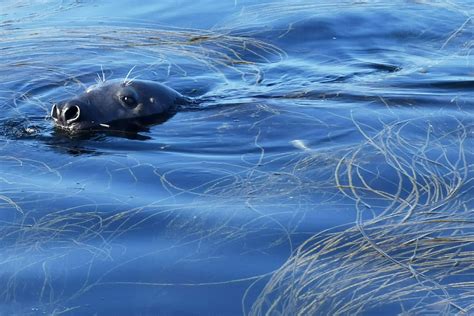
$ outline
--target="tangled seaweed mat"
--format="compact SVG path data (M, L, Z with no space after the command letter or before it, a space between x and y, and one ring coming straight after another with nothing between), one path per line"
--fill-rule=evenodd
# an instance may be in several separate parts
M457 127L445 134L428 123L415 120L395 123L372 135L368 135L358 126L366 141L339 161L335 171L335 180L342 193L354 201L357 212L356 226L322 232L309 239L295 251L288 261L273 275L251 310L250 315L280 315L358 314L382 307L405 314L411 314L430 311L443 314L470 313L474 306L473 278L474 274L474 229L472 201L472 141L468 136L472 127L459 122ZM414 141L402 132L412 126L425 129L427 138ZM382 190L377 179L391 182L395 190ZM397 174L398 183L383 177L387 174Z

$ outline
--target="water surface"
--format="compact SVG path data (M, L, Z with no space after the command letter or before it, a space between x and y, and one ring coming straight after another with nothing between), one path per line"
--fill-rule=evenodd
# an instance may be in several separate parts
M283 1L173 1L151 2L91 0L7 0L0 3L0 219L1 270L0 314L145 315L333 314L472 313L473 167L473 4L469 1ZM52 103L76 95L100 79L124 78L129 73L135 78L159 81L197 100L199 106L183 109L167 120L139 133L104 133L70 136L55 129L49 115Z

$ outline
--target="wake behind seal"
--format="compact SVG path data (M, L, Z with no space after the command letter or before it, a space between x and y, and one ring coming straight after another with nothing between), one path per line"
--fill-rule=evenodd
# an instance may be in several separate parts
M176 110L177 106L187 104L192 101L173 89L156 82L144 80L135 80L131 81L123 80L111 80L92 86L86 90L86 92L72 99L61 102L53 105L51 111L51 116L57 127L71 131L77 131L104 128L120 126L117 122L124 122L170 114Z

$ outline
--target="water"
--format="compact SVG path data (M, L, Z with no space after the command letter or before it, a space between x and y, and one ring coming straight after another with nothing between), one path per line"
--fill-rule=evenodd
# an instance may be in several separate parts
M1 314L142 315L335 314L472 313L474 262L472 258L473 136L473 6L471 1L288 1L174 1L152 2L89 0L5 0L0 3L0 175ZM102 134L71 136L54 129L49 114L51 103L78 94L103 76L107 79L123 78L132 70L131 76L161 82L197 100L200 106L181 110L175 116L140 133Z

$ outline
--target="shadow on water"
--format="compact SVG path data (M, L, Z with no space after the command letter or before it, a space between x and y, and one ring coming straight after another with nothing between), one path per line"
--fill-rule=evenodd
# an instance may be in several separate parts
M0 314L96 314L100 315L167 314L331 315L421 313L468 314L473 312L473 179L472 46L472 6L468 1L327 2L289 1L283 6L273 1L185 2L136 5L135 1L71 1L35 0L2 3L0 17L0 111L0 284ZM200 102L166 116L153 117L148 120L121 121L103 129L72 134L55 128L48 116L53 102L77 95L98 81L129 76L161 82Z

